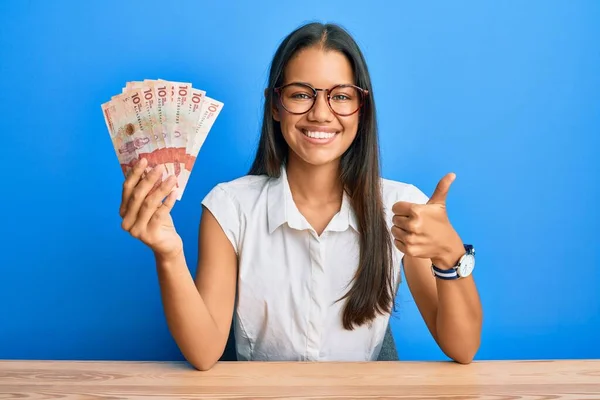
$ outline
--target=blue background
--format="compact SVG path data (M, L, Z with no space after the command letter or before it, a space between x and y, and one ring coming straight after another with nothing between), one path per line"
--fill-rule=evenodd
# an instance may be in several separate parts
M478 252L476 276L485 312L483 339L477 359L600 358L600 316L599 163L596 155L600 146L600 1L471 1L393 2L305 1L301 2L161 1L46 2L17 0L0 2L0 101L3 172L0 243L0 358L173 360L182 358L165 325L152 253L120 228L118 212L122 177L99 106L130 80L157 78L190 82L226 104L202 150L183 199L172 214L185 243L188 263L194 272L201 198L216 184L247 172L257 141L268 66L280 40L300 24L313 20L338 22L350 30L363 49L371 71L379 117L384 177L414 183L430 196L438 180L450 170L458 173L448 199L450 218L464 240L475 244ZM402 360L445 359L429 335L404 284L392 327Z

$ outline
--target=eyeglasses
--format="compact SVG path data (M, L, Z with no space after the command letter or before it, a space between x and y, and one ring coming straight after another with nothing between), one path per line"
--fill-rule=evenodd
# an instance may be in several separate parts
M340 116L348 116L353 114L361 108L365 99L369 92L355 85L347 84L343 84L337 85L329 89L321 89L315 88L308 84L295 82L272 89L278 95L283 108L289 113L298 115L306 113L312 109L315 103L319 91L325 92L328 106L333 113Z

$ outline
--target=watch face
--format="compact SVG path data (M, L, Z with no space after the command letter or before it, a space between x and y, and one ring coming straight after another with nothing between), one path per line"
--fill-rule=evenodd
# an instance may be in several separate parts
M475 259L473 255L467 254L463 259L461 262L457 272L461 277L465 277L470 275L472 272L474 268L475 264Z

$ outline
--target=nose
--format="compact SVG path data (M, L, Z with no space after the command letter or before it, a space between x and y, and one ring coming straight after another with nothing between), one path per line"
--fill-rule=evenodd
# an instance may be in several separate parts
M308 119L311 120L321 122L328 122L332 120L333 114L330 109L327 100L327 92L322 90L317 90L317 94L314 105L308 114Z

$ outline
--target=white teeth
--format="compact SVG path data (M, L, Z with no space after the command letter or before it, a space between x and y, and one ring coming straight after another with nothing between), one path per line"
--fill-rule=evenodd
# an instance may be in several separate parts
M304 129L303 133L308 136L312 138L321 139L328 139L334 136L336 134L334 133L326 132L322 132L314 131L316 132L310 131L305 131Z

